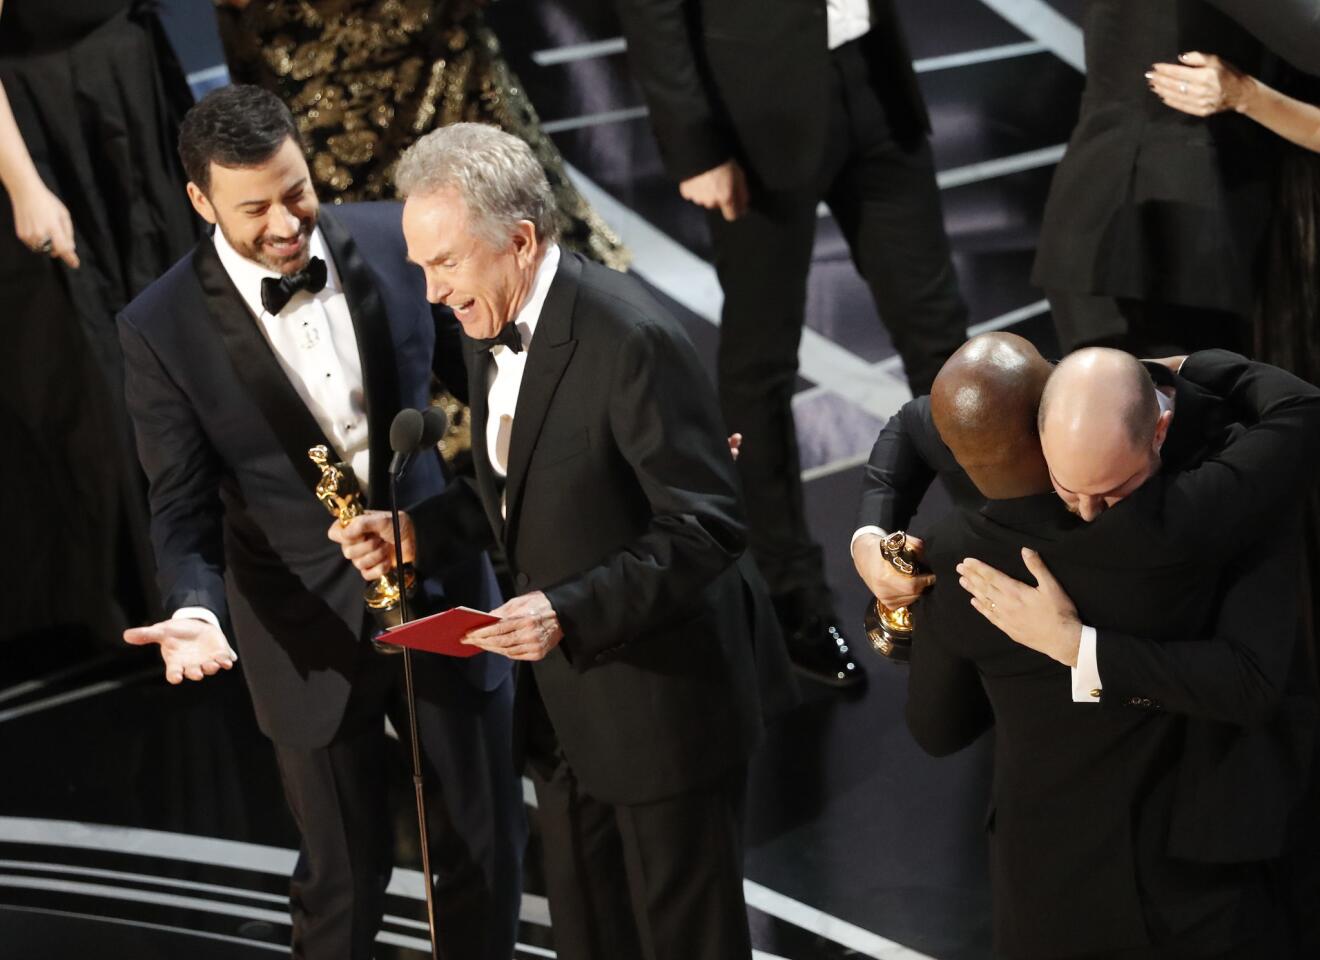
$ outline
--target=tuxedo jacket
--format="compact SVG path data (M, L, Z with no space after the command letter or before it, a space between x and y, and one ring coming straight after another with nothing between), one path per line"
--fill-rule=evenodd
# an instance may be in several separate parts
M469 358L476 497L457 488L414 510L421 564L441 565L457 524L472 524L475 503L504 551L518 593L545 590L564 630L563 641L530 671L562 750L586 792L605 802L631 804L655 801L714 781L746 761L760 734L764 691L788 685L788 662L762 587L741 560L746 532L738 486L713 390L685 333L637 281L564 252L538 321L517 399L505 482L493 474L485 443L491 354L473 343ZM531 683L519 681L520 700L532 695Z
M913 645L906 709L908 726L923 749L940 756L959 748L994 725L993 784L986 824L989 842L995 955L1015 959L1107 954L1175 940L1191 928L1212 939L1205 946L1229 947L1241 936L1239 912L1251 905L1230 875L1220 880L1220 868L1181 863L1168 855L1166 838L1176 810L1179 760L1188 720L1150 697L1118 698L1105 678L1105 696L1099 704L1073 703L1069 668L1007 638L971 607L954 566L965 557L976 557L1019 579L1032 582L1019 556L1023 545L1036 549L1075 602L1084 621L1109 629L1140 632L1153 644L1209 630L1216 586L1203 569L1143 544L1134 565L1130 543L1078 546L1080 524L1051 493L1018 500L988 502L978 513L955 511L933 527L927 539L927 558L937 582L912 608L918 634ZM1284 560L1262 566L1263 578L1277 573ZM1250 615L1235 626L1257 626Z
M735 157L746 166L755 183L774 190L813 184L823 164L830 85L825 0L617 0L630 60L643 92L666 169L675 180L686 179ZM871 70L871 81L896 139L907 143L924 136L930 126L893 0L871 0L872 28L859 42Z
M362 659L371 656L365 641L374 631L363 602L363 580L326 534L332 518L313 493L321 474L306 452L318 443L334 450L295 391L207 238L124 309L118 323L126 364L126 390L140 457L150 482L151 527L165 609L202 605L216 613L238 647L261 729L280 744L311 749L329 743L339 724ZM368 415L370 446L370 507L389 508L389 426L400 408L427 405L438 323L426 301L420 272L406 266L399 204L363 204L321 209L320 226L341 280L357 339ZM488 561L475 553L421 584L418 612L460 603L487 609L499 602ZM443 490L446 482L438 455L417 455L399 484L400 505L410 505ZM423 657L422 671L459 672L480 689L494 689L509 673L502 658L482 656L465 661Z

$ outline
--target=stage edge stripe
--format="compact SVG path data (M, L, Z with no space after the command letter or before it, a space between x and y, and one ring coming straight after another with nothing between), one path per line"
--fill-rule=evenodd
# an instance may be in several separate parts
M25 843L141 855L284 876L290 875L296 860L295 851L269 846L144 829L17 817L0 817L0 842ZM749 906L879 960L934 960L748 880L744 884ZM202 904L215 904L216 912L287 924L288 914L196 898L139 891L121 891L105 886L0 874L0 885L117 897L142 902L171 904L191 909L206 909ZM387 893L423 899L420 872L396 869ZM523 894L521 916L524 921L549 927L548 904L544 897Z
M6 904L0 904L0 914L9 911L85 920L186 935L252 947L273 952L287 953L288 947L282 944L275 944L239 937L204 931L115 917L111 917L67 911Z
M824 913L812 907L749 880L743 880L747 904L763 912L821 936L875 960L935 960L930 957L857 926Z

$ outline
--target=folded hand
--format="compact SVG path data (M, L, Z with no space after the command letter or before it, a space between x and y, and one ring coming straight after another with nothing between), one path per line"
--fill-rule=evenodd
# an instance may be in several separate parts
M935 581L935 575L927 573L907 576L899 572L882 553L883 536L868 533L858 537L852 548L852 553L856 570L874 596L891 609L915 602ZM906 541L907 550L919 561L923 558L924 542L919 538L908 534Z
M366 581L373 581L383 576L395 567L394 539L391 513L384 511L366 511L343 526L337 521L332 522L327 534L330 540L340 545L344 556L353 563ZM400 511L400 526L404 563L412 563L415 558L415 534L411 519L406 512Z

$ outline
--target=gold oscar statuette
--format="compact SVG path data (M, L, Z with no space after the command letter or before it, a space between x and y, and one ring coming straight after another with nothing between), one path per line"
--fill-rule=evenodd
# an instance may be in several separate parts
M316 445L308 451L309 458L320 468L322 476L316 487L316 496L326 507L329 512L343 527L364 511L361 501L361 490L354 473L346 463L330 461L330 451L323 445ZM364 600L377 624L382 630L401 623L399 572L392 570L384 576L368 584L364 592ZM410 564L403 567L404 582L411 598L415 585L415 574ZM377 650L383 653L399 653L403 648L393 644L381 644L373 642Z
M906 606L890 608L877 599L873 598L867 604L864 621L867 636L874 650L881 655L896 662L905 662L909 661L913 632L913 625L910 611ZM901 574L908 577L914 576L918 569L915 556L907 549L907 537L905 532L898 531L885 537L882 543L882 552L886 560Z

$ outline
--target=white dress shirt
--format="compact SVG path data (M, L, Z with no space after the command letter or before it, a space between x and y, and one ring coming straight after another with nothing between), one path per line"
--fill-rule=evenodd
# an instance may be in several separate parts
M870 0L826 0L828 49L833 50L868 33L871 28Z
M318 227L310 238L310 255L321 258L327 265L327 285L315 295L303 290L295 294L277 317L266 312L261 301L261 281L267 277L279 278L279 274L239 254L217 228L212 239L221 262L276 357L282 370L333 447L336 458L350 465L364 493L368 492L370 463L369 438L361 362L350 312L334 263ZM176 611L174 617L203 619L218 625L214 611L190 606Z
M500 477L507 476L509 448L520 387L537 324L560 260L560 251L557 245L550 245L538 266L529 295L513 321L524 349L517 353L502 345L495 345L490 351L494 362L488 387L488 418L486 426L486 441L489 460L494 471Z

